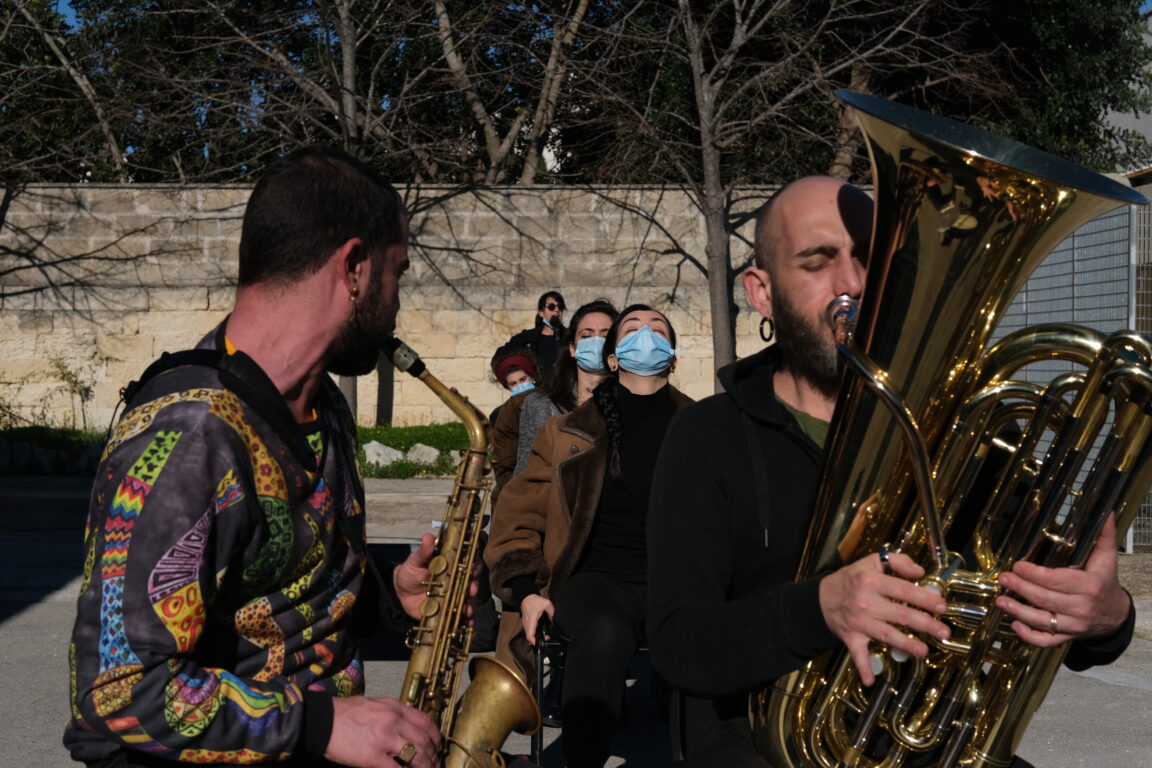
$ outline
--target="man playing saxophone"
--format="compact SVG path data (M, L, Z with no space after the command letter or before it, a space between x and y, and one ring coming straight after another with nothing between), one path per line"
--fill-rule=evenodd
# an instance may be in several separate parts
M685 723L688 766L767 766L767 761L753 748L747 696L841 642L847 648L865 686L874 682L868 643L879 642L921 659L929 647L908 633L947 639L950 627L937 617L948 607L939 593L915 584L924 570L905 554L875 553L819 577L792 582L796 556L803 544L819 474L823 446L840 386L841 361L824 311L840 295L859 297L863 289L873 205L866 193L838 179L810 176L785 185L758 214L755 241L756 264L741 278L751 304L762 315L762 333L776 344L719 372L725 391L684 409L669 429L654 477L649 518L650 649L656 671L687 696ZM1127 647L1134 625L1134 605L1118 581L1115 526L1109 521L1084 569L1050 569L1022 561L999 578L1006 592L995 600L1021 639L1041 647L1074 640L1066 662L1075 669L1112 661Z
M74 759L95 767L167 766L173 763L389 766L438 766L441 737L427 715L394 699L365 697L359 639L380 625L402 626L418 613L434 537L426 535L419 550L380 579L366 552L363 490L356 465L354 416L328 374L361 375L375 368L381 345L392 333L399 304L397 283L407 266L407 216L398 193L366 166L339 150L311 147L295 151L269 168L255 187L244 214L235 309L199 343L199 355L142 381L111 437L94 484L87 529L85 574L71 646L72 719L63 738Z

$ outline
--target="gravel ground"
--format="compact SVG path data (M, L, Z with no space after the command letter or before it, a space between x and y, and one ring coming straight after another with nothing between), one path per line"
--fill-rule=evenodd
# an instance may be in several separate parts
M1152 598L1152 553L1139 553L1130 555L1124 554L1119 555L1119 567L1121 583L1129 590L1135 599L1139 600Z

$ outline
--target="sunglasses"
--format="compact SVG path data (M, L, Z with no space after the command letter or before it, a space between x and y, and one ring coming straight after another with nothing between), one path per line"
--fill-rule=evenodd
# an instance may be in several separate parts
M558 310L563 312L565 308L555 303L546 303L545 306L546 309L552 311Z

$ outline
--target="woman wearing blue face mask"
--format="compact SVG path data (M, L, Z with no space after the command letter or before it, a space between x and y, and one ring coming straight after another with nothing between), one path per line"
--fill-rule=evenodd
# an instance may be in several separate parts
M528 348L509 344L505 344L496 350L490 362L490 366L493 380L510 393L511 398L527 393L532 390L538 377L538 366L534 355ZM502 404L492 411L489 420L494 424L504 407ZM515 402L515 411L519 409L520 401Z
M612 733L620 721L626 672L631 656L642 641L647 592L645 520L653 468L666 429L675 411L691 401L667 382L675 364L675 332L665 316L645 305L632 305L619 316L605 335L602 362L609 372L588 401L571 412L547 422L532 447L525 471L511 479L500 497L485 558L491 570L493 590L506 605L519 605L522 628L510 642L510 652L522 669L531 669L531 639L542 614L552 617L556 630L569 638L562 696L563 745L568 767L602 766L609 755Z
M521 398L514 398L493 418L491 459L494 476L494 485L491 495L493 511L497 507L500 491L515 474L519 474L527 465L529 451L538 433L548 419L572 410L589 398L593 390L607 372L602 350L604 340L618 314L611 302L598 298L577 308L565 335L560 356L542 385ZM510 619L501 618L496 646L500 660L515 667L509 648L510 639L520 628L518 606L513 606ZM546 725L556 726L560 719L558 696L554 687L561 675L551 677L548 690L541 703ZM553 658L553 672L561 666L558 658Z
M572 318L572 323L565 335L562 355L540 391L526 398L519 423L517 458L513 474L521 472L526 466L530 447L545 422L553 416L571 411L590 397L594 388L608 372L603 356L603 342L618 314L613 304L604 299L597 299L580 307Z
M490 423L496 423L501 417L517 417L526 393L530 392L535 385L538 370L535 359L530 349L505 344L497 349L490 362L493 379L510 393L510 399L495 409L490 416ZM474 633L471 648L472 652L486 652L495 648L499 625L499 614L485 583L486 579L482 579L479 592L474 603ZM492 454L499 451L497 435L492 434ZM480 548L484 546L483 533Z
M606 372L601 354L597 348L594 361L589 358L588 349L605 335L617 315L616 309L605 299L596 299L577 309L565 334L561 353L550 374L524 397L517 401L508 401L512 408L499 408L491 420L493 446L491 456L494 478L492 500L494 509L501 488L526 466L529 449L539 430L550 417L570 411L590 396L593 389ZM577 361L582 355L584 362Z

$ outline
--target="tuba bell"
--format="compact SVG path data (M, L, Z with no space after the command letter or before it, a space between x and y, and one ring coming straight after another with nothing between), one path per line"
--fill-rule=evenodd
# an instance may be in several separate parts
M926 569L925 583L945 596L951 639L922 638L931 650L923 661L874 643L871 652L877 683L864 687L846 650L834 648L750 698L750 717L756 746L772 766L823 768L922 766L1007 766L1066 653L1066 645L1044 650L1022 642L994 604L999 574L1021 559L1051 566L1080 566L1087 559L1110 512L1122 536L1152 482L1152 340L1131 331L1105 336L1077 325L1047 325L1016 332L988 350L990 340L1012 299L1045 256L1080 225L1119 205L1148 202L1129 188L1056 157L963 124L873 97L841 91L836 95L853 109L869 150L875 194L875 218L867 281L859 308L830 307L832 316L856 314L854 329L840 348L848 367L826 446L822 481L795 577L802 579L835 569L886 546L908 554ZM1053 360L1063 373L1043 387L1019 379L1022 367Z

